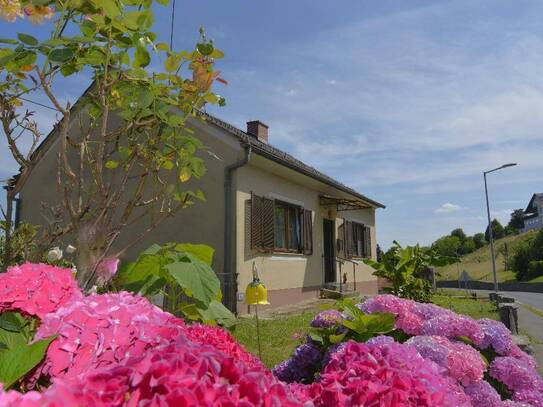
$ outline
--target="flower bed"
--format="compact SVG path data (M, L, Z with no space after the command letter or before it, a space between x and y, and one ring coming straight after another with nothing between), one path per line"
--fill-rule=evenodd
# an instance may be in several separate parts
M535 361L513 344L510 332L498 322L484 319L477 321L430 304L422 304L388 295L375 297L357 306L357 313L326 311L316 316L311 325L314 331L289 359L279 364L272 372L241 346L223 328L189 323L163 311L145 299L125 292L84 296L66 270L48 266L26 264L0 275L0 312L17 311L29 317L40 318L34 341L55 335L42 362L19 381L19 390L34 387L32 391L0 391L0 407L71 406L440 406L543 406L543 382L537 374ZM390 321L394 329L386 331L386 323L380 323L380 313L384 313L383 320Z

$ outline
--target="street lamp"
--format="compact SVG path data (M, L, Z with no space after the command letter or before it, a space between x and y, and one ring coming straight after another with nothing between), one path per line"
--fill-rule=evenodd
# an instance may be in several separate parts
M494 285L494 290L497 295L498 292L498 286L495 261L493 239L493 234L491 222L489 203L486 175L492 172L498 171L499 170L517 165L517 163L509 163L501 166L488 171L483 171L484 177L485 190L487 213L488 223L490 246L491 254Z

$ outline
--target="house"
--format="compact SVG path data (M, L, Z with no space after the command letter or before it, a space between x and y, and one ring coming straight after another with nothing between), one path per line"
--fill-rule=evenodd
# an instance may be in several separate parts
M364 294L377 294L378 282L371 269L361 262L364 257L376 259L376 232L375 211L384 205L359 193L273 146L268 139L269 128L260 121L249 121L245 132L211 115L202 113L201 119L192 119L189 124L195 134L214 154L204 157L208 173L197 183L206 196L206 201L182 210L168 222L162 224L125 255L130 259L153 243L178 242L204 243L216 248L213 267L221 280L225 304L231 309L240 313L248 312L243 299L245 288L252 279L253 264L258 268L261 279L268 288L270 308L318 297L323 288L335 291L351 290ZM23 221L38 224L42 222L40 202L53 200L55 196L56 151L58 140L53 131L44 141L40 151L41 157L35 169L20 190L17 217ZM136 234L145 229L143 225L128 226L127 233Z
M524 212L524 227L522 232L526 232L530 230L539 229L543 229L543 193L534 193L527 207Z

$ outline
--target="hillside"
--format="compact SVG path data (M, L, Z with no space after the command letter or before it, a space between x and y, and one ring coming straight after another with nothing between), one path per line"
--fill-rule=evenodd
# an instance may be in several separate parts
M486 281L493 281L490 251L490 246L487 245L471 253L462 257L460 263L438 268L437 271L440 274L438 280L457 280L459 272L466 271L473 280ZM500 282L511 280L515 280L515 274L511 271L504 271L504 259L500 252L506 242L509 247L510 256L514 251L515 247L530 237L535 235L536 231L531 231L526 233L518 235L510 236L495 241L496 262L497 276Z

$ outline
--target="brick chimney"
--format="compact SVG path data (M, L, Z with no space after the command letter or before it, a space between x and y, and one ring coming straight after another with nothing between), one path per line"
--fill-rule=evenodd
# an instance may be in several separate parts
M268 143L268 126L260 121L257 120L247 122L247 133L252 136L257 138L260 142Z

